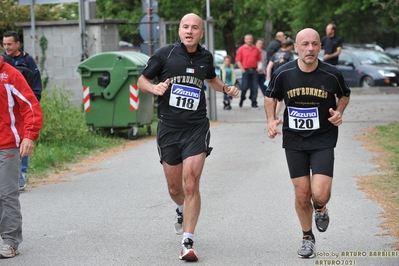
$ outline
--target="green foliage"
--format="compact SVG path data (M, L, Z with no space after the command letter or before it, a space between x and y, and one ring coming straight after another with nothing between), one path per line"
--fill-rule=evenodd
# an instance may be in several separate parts
M28 22L31 20L30 5L18 5L18 0L8 0L6 1L0 1L0 32L4 32L8 30L15 30L21 32L21 29L16 29L15 22ZM71 19L78 20L78 3L72 3L70 4L58 4L34 5L35 20L38 21L65 20Z
M295 38L296 33L303 28L310 27L315 28L323 37L327 23L334 22L338 27L338 35L343 38L345 42L366 42L371 43L375 42L385 47L399 45L399 0L360 0L356 1L338 0L323 1L312 0L210 0L210 13L214 20L215 30L215 49L226 49L231 55L237 47L243 43L243 36L248 33L254 34L255 39L261 37L267 41L273 39L276 32L280 30L285 31L287 35ZM142 0L97 0L97 18L113 18L126 19L130 22L138 22L145 13L142 9ZM158 15L168 21L179 21L183 15L192 12L206 19L206 0L201 0L158 0ZM14 22L19 21L30 21L30 11L29 6L19 6L17 0L0 1L0 28L3 32L6 30L15 29ZM78 3L71 4L45 5L35 5L35 21L70 19L78 19ZM133 43L140 38L137 29L132 30L131 25L120 25L120 38Z
M42 99L41 103L44 119L44 123L38 143L46 144L59 142L70 139L82 139L86 134L87 128L84 123L84 117L82 112L72 105L69 99L67 92L56 89L44 90L42 94Z
M84 112L80 109L70 102L68 92L54 87L52 90L43 90L41 102L40 102L43 113L44 124L40 132L40 136L35 145L35 150L29 161L29 178L42 178L51 172L56 172L63 169L67 163L75 163L86 155L126 143L132 141L127 139L127 132L123 131L111 135L107 132L99 130L94 132L89 130L86 124ZM139 128L138 137L148 136L146 128ZM157 125L155 121L152 130Z
M48 46L48 42L47 38L43 35L40 39L40 45L42 53L42 55L40 58L39 67L40 67L42 83L43 84L43 88L44 90L47 86L49 79L47 75L47 72L44 65L47 58L46 55L46 51Z
M397 183L399 186L399 129L399 122L395 123L392 123L386 126L378 126L376 127L379 132L378 136L376 136L378 139L379 145L390 154L390 171L394 171L398 174L395 176L398 178Z
M142 9L142 5L141 0L119 0L115 1L97 1L97 16L101 18L106 18L125 19L129 22L138 22L144 14ZM138 31L134 32L133 33L130 25L119 25L120 37L123 40L134 43L139 35Z
M91 153L97 149L105 149L122 143L125 139L115 138L110 138L99 133L94 133L88 130L85 121L84 113L71 103L66 92L60 89L55 88L51 90L44 90L42 94L41 104L44 122L39 138L36 142L35 152L30 156L29 171L34 176L44 176L47 172L62 168L65 163L74 162L80 158L79 156Z

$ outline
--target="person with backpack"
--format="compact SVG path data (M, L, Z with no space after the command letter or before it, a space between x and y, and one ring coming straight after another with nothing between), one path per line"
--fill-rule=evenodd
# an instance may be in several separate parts
M40 72L32 56L31 56L20 48L20 38L17 32L13 31L8 31L3 34L3 45L6 55L10 56L14 65L23 74L34 93L34 94L39 102L41 98L42 88L42 84ZM26 178L29 159L30 157L26 156L22 158L21 168L20 183L20 191L24 191L27 185L27 180ZM28 73L30 69L32 73ZM33 72L33 78L31 77Z

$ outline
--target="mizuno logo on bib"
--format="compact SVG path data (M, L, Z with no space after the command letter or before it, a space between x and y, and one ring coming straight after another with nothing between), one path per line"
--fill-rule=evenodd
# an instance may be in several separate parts
M315 130L320 128L318 109L317 107L304 108L290 107L288 105L288 110L289 128L299 130Z
M178 84L173 84L171 88L171 92L170 96L169 105L178 108L189 110L193 110L193 111L197 110L199 104L201 92L201 90L197 88Z

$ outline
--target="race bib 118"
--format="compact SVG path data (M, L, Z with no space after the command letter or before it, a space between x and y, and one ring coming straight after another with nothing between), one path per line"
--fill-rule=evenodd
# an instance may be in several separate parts
M169 104L174 107L189 110L193 110L193 111L197 110L199 104L201 91L200 89L188 86L177 84L173 84L171 88L171 92L170 97Z

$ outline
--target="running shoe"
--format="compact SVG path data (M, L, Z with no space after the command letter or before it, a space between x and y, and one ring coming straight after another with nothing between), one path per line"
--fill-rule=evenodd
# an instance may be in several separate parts
M27 186L27 184L26 173L21 173L20 177L19 186L19 191L24 191Z
M178 235L182 235L183 233L183 215L180 211L179 213L179 209L177 207L176 211L175 224L174 222L175 233Z
M191 261L197 261L198 259L197 255L193 249L193 240L189 238L186 238L182 244L182 249L179 258L180 260Z
M298 251L298 257L301 258L314 258L316 253L315 242L315 240L310 238L303 238L301 244L301 245Z
M19 254L19 251L10 246L11 245L4 244L0 250L0 257L8 258L12 258Z
M315 219L315 223L317 228L320 232L324 232L327 230L329 223L329 218L328 211L325 205L323 208L315 210L315 216L314 214Z

